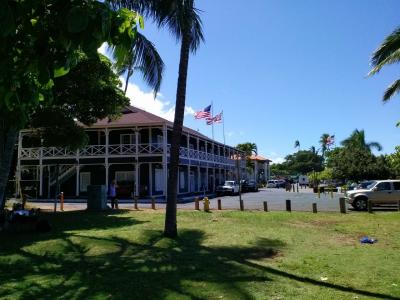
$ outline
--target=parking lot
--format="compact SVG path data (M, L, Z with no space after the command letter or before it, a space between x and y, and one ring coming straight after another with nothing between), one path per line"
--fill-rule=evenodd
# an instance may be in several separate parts
M286 192L284 189L270 188L259 189L259 192L250 192L242 194L245 210L263 210L263 201L267 201L269 210L273 210L277 211L281 210L285 210L285 201L290 198L293 211L312 211L312 203L317 203L318 211L339 211L339 198L344 196L340 193L334 193L332 199L330 193L322 194L321 193L320 198L309 189L299 189L299 192ZM217 209L217 199L221 199L222 209L227 209L232 210L239 209L239 198L238 194L233 196L224 196L211 199L210 204L211 209ZM65 210L69 210L86 209L86 203L65 203L64 206ZM178 204L178 209L195 209L194 201L182 204ZM54 204L50 202L45 203L35 203L34 205L44 209L53 209ZM120 201L119 208L129 209L133 208L133 202ZM149 208L152 206L148 203L143 203L139 202L139 208ZM157 202L156 207L160 209L165 208L165 204ZM199 207L203 207L202 202Z

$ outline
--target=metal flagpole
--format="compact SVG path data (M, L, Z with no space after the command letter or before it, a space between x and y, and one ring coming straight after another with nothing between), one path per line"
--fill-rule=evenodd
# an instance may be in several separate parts
M222 119L223 133L223 135L224 147L226 143L225 138L225 132L224 125L225 121L224 118L225 120L224 114L222 109L221 115Z
M214 141L214 123L212 119L211 119L212 125L211 123L212 127L212 138ZM211 118L215 118L214 117L213 110L213 100L211 103Z

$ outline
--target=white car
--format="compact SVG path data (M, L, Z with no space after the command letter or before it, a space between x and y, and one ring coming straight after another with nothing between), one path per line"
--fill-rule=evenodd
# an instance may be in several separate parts
M392 204L397 204L400 199L400 180L377 180L379 181L374 181L364 189L358 189L347 191L345 194L346 201L350 204L357 210L366 210L368 206L368 202L370 199L373 205Z
M269 180L267 183L267 188L275 188L276 186L276 184L277 180Z
M225 181L224 185L220 186L217 186L216 191L217 195L223 195L228 194L233 195L239 193L239 184L234 181Z

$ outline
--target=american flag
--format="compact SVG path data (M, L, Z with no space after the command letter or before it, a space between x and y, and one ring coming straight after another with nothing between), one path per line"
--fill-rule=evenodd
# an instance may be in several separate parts
M197 119L201 119L206 118L206 119L211 117L211 105L210 105L205 108L203 109L205 110L195 112L194 116L196 120Z
M218 114L213 117L207 119L207 125L212 125L214 123L222 123L222 118L223 112L222 112Z
M336 136L332 135L328 137L326 143L327 146L330 146L334 144L335 140L334 141L335 137Z

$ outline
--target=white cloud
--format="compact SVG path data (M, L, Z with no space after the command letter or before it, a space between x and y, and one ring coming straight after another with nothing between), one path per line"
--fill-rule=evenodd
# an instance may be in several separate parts
M175 106L168 101L164 99L162 94L158 93L155 99L152 91L148 92L143 91L138 86L134 84L129 82L126 96L130 99L131 105L137 107L161 117L173 122L175 110ZM186 105L185 110L185 115L193 115L195 111L192 107ZM125 81L121 78L120 78L123 83Z
M138 85L129 82L126 96L130 99L130 105L137 107L161 117L173 122L175 110L175 106L168 101L164 99L163 95L159 91L155 99L152 91L148 92L142 91ZM108 50L109 48L107 43L103 43L99 49L98 47L98 52L112 59L109 51ZM195 111L192 107L186 105L185 110L185 115L194 115ZM125 79L122 77L120 77L121 82L125 83Z
M100 48L97 49L98 52L109 57L107 49L108 49L108 45L107 43L103 43Z
M285 161L284 157L281 157L283 156L275 152L270 152L267 157L272 160L272 164L277 164L281 163Z

